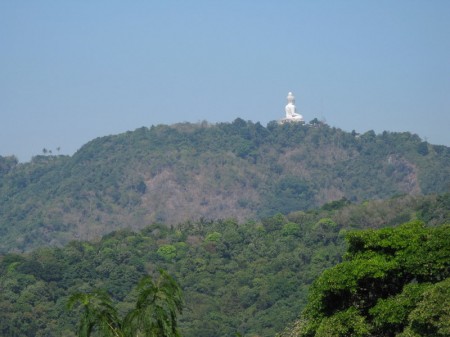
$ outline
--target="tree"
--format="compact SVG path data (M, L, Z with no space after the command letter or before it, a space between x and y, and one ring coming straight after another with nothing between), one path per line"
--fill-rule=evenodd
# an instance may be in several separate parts
M137 287L138 294L136 307L127 314L123 320L120 319L109 295L103 291L99 290L88 293L77 293L72 295L69 299L67 308L72 309L76 303L80 302L83 310L78 331L78 337L89 337L96 330L102 337L180 337L177 327L177 314L182 312L183 303L182 298L181 289L174 279L164 270L160 270L160 276L156 282L149 276L144 277L139 283Z
M309 302L300 321L296 324L292 334L286 335L307 337L318 336L381 336L386 337L403 336L448 336L450 329L449 295L450 257L450 225L428 228L416 221L394 228L351 232L347 235L348 249L343 262L332 268L327 270L316 280L311 289Z
M142 278L138 286L138 296L136 306L125 318L124 323L125 330L128 336L167 337L176 337L180 336L177 326L177 313L182 313L182 298L181 289L174 279L164 270L160 270L160 276L156 283L150 276Z
M421 300L409 315L408 318L409 323L404 333L399 336L405 337L414 336L450 336L450 277L428 288L421 296Z
M83 311L79 326L78 333L79 337L87 337L91 335L96 327L102 336L109 337L109 336L120 337L124 336L121 330L120 321L116 310L109 295L103 291L97 290L90 293L74 293L69 299L67 308L72 309L76 303L80 303Z

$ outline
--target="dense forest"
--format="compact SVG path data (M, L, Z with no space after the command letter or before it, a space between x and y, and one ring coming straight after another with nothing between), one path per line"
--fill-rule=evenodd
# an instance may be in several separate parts
M63 247L43 247L27 253L7 253L0 257L0 336L75 336L80 314L66 309L71 294L103 289L109 293L121 316L132 309L138 295L134 287L144 275L157 275L160 267L172 275L181 286L185 305L179 324L181 336L272 336L283 331L306 308L306 320L317 314L309 324L305 336L313 335L311 331L323 329L323 336L369 336L369 327L378 330L408 326L422 317L416 313L421 307L428 308L439 293L441 279L448 276L449 263L448 244L448 227L442 227L450 218L450 194L436 196L400 196L388 199L353 203L346 199L334 201L312 210L279 214L256 221L239 222L235 220L204 220L172 226L154 223L139 231L119 230L106 235L96 241L72 241ZM387 293L393 300L384 295L385 302L358 307L365 299L358 287L358 277L366 275L370 285L397 275L406 266L403 276L394 285L396 290ZM405 314L396 321L386 323L385 317L397 296L403 304L404 294L402 286L415 278L419 281L403 289L414 294L414 299L406 303ZM357 325L365 334L349 333L342 318L353 314L356 310L374 315L370 325ZM346 298L345 287L354 285L355 293L336 307L332 295ZM325 329L337 321L342 323L341 334L327 334ZM308 288L326 268L332 268L314 283L308 304ZM386 263L385 268L377 272L376 261ZM315 305L318 301L329 303L330 309ZM363 261L368 260L371 267L366 273ZM400 235L395 230L400 223L413 222L399 227ZM334 283L323 281L326 277L336 279ZM359 234L354 230L370 230L365 234ZM351 269L359 263L364 266L360 269ZM297 323L288 333L296 333ZM355 324L361 321L360 316L355 316ZM432 237L441 238L436 241L426 239ZM344 237L350 238L348 246ZM422 295L431 299L424 301ZM415 266L420 266L414 275Z
M300 210L306 211L334 200L345 198L353 203L371 199L383 199L398 195L422 195L448 192L450 187L450 151L449 147L432 145L407 132L401 133L386 132L376 135L372 130L361 135L354 132L348 133L315 120L306 125L295 123L279 125L273 121L266 126L237 119L232 123L159 125L111 136L100 137L86 144L72 156L38 155L27 163L18 163L14 157L0 157L0 252L23 252L45 245L62 246L75 239L90 240L121 228L138 230L153 223L163 223L169 226L190 221L194 222L232 218L244 222Z

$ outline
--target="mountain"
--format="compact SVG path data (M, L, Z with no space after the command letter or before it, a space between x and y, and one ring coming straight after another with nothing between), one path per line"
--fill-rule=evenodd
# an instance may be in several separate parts
M185 305L179 324L182 337L232 336L239 332L242 336L273 336L295 320L307 303L307 293L312 282L325 270L340 263L345 249L344 235L360 229L370 229L369 233L377 233L374 229L393 227L404 222L421 221L428 223L428 228L437 228L450 220L450 194L437 196L404 196L355 204L345 200L330 202L319 209L293 212L286 216L279 214L262 220L238 223L234 220L225 220L189 222L173 228L159 223L147 226L137 233L127 230L115 231L94 242L73 241L63 247L42 247L31 252L19 254L11 253L0 256L0 336L58 336L74 337L81 312L67 310L67 302L70 295L79 292L88 292L98 288L109 291L122 315L135 305L137 294L132 290L144 275L154 275L161 267L175 277L183 290ZM392 237L381 236L381 248L376 247L379 254L397 252L384 244ZM433 259L434 255L414 254L416 258ZM402 248L407 237L398 235L401 240L396 247ZM422 270L429 270L429 264L420 264ZM342 277L360 273L362 268ZM440 259L448 263L448 258L441 255ZM389 228L379 233L391 232ZM399 254L397 258L402 259L405 255ZM445 243L445 236L440 239Z
M279 212L285 214L295 210L306 210L343 197L353 203L369 199L380 199L402 194L415 195L446 192L450 190L450 148L426 143L415 134L387 132L377 135L372 130L359 136L356 132L348 133L315 120L305 125L295 123L280 125L273 121L265 127L260 124L237 119L233 123L207 124L209 123L164 125L140 128L132 132L98 138L86 144L72 156L35 156L30 163L18 164L14 157L0 157L0 251L26 251L42 245L62 245L73 239L91 239L120 228L138 229L155 222L176 225L190 220L235 218L239 221L264 218Z

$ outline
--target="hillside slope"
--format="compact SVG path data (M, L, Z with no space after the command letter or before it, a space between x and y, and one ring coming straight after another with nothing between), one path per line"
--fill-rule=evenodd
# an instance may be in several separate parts
M96 288L105 289L113 296L123 314L134 304L136 295L132 290L143 275L155 273L159 268L163 268L176 278L182 287L186 306L179 323L183 337L233 336L238 332L244 336L273 336L298 317L306 303L309 286L323 270L339 263L345 250L344 235L348 230L389 227L412 220L426 221L429 226L435 228L450 220L450 194L439 196L404 196L385 200L367 201L360 204L350 204L344 200L327 204L320 209L294 212L285 217L279 214L261 221L250 221L240 224L233 220L190 222L176 228L155 224L136 232L123 230L111 233L96 242L74 241L62 248L44 247L25 254L7 254L0 257L0 336L75 336L79 313L67 311L66 306L70 294L90 291Z
M119 228L137 229L155 222L176 224L189 220L231 218L242 220L315 207L329 201L345 198L352 201L388 197L400 194L428 194L450 191L450 148L443 146L434 146L409 133L384 133L376 136L372 130L360 136L318 123L306 125L269 123L267 127L238 119L233 122L214 125L185 123L171 126L160 125L112 136L98 138L88 143L72 156L36 156L30 163L18 164L11 158L0 158L0 251L20 251L47 244L60 245L75 238L90 239Z

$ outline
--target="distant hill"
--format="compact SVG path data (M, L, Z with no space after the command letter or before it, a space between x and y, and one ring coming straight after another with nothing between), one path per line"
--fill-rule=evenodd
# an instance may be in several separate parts
M239 220L263 218L280 212L286 214L295 210L305 210L342 198L354 202L370 199L381 199L404 194L414 195L449 192L450 188L450 148L428 144L414 134L385 132L377 136L372 130L363 134L349 133L316 121L306 125L269 123L267 127L237 118L233 123L160 125L140 128L132 132L98 138L88 143L72 156L35 156L30 163L18 164L14 157L0 157L0 251L24 251L43 245L61 245L73 239L91 239L120 228L137 229L156 222L176 225L185 221L232 218Z

